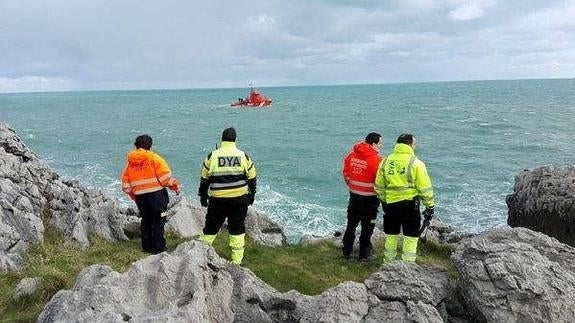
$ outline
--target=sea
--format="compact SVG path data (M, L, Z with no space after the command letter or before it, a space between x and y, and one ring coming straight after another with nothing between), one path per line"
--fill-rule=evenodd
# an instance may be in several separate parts
M153 149L167 160L174 174L182 183L182 193L196 200L202 162L208 153L218 145L223 129L232 126L237 130L237 144L255 161L258 175L258 190L254 207L283 226L290 241L295 242L304 234L328 235L345 227L348 192L341 176L342 160L354 143L362 141L369 132L379 132L383 137L382 155L390 155L398 134L411 133L417 137L416 154L427 166L436 193L436 217L464 232L479 232L489 228L506 225L507 215L506 196L512 193L516 175L525 170L547 165L565 166L575 164L575 79L555 79L551 80L520 80L284 87L261 87L262 93L274 100L270 108L231 108L228 104L248 94L248 88L169 90L108 91L0 94L0 121L7 122L36 154L65 179L75 179L85 186L103 190L127 206L133 203L120 192L119 176L136 136L147 133L153 137Z

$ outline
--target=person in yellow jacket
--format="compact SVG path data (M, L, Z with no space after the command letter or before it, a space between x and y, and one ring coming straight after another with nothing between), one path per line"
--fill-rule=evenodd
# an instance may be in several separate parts
M154 253L159 253L165 251L164 227L166 220L161 214L166 211L169 200L168 194L166 188L167 187L179 194L180 184L178 180L172 176L169 166L165 160L159 155L150 150L152 145L152 139L149 135L145 134L137 137L134 144L137 149L130 151L127 155L127 161L121 176L122 186L122 190L134 200L138 208L141 218L141 223L140 227L142 243L142 249L147 252Z
M431 181L424 163L415 156L414 151L416 140L412 134L401 134L398 138L392 154L379 166L375 181L375 190L382 203L384 214L384 231L386 235L384 256L387 261L396 259L399 233L403 229L403 249L402 260L409 262L415 262L421 221L420 209L420 199L425 207L424 213L424 226L430 223L434 213L434 194Z
M236 147L236 132L234 128L228 128L223 131L221 147L209 153L202 165L200 185L198 194L202 206L207 207L207 211L203 233L199 239L210 245L213 243L224 221L228 219L229 243L231 253L232 263L240 265L244 256L245 238L245 222L248 206L253 204L256 192L256 169L254 163L246 153Z

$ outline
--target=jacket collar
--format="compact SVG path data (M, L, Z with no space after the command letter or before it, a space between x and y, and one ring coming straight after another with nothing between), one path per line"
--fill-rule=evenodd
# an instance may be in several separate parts
M226 141L222 141L221 144L221 148L231 148L236 147L236 143L234 142Z

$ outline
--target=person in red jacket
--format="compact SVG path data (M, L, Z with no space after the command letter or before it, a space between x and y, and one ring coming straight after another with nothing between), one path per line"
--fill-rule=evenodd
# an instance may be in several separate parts
M342 249L344 258L348 259L351 255L355 238L355 232L359 223L361 223L361 232L359 240L359 261L369 261L371 253L371 239L377 216L378 209L380 202L374 189L374 184L379 164L384 158L378 153L382 143L380 134L373 132L368 134L363 142L356 143L343 161L342 174L350 193L347 211L347 226L342 241L343 245Z

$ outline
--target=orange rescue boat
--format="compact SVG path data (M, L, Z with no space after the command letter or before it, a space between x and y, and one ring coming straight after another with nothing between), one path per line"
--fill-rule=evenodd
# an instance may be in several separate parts
M256 89L250 84L250 91L246 99L239 98L238 101L231 103L232 108L233 107L267 107L271 105L272 101L271 99L263 95Z

